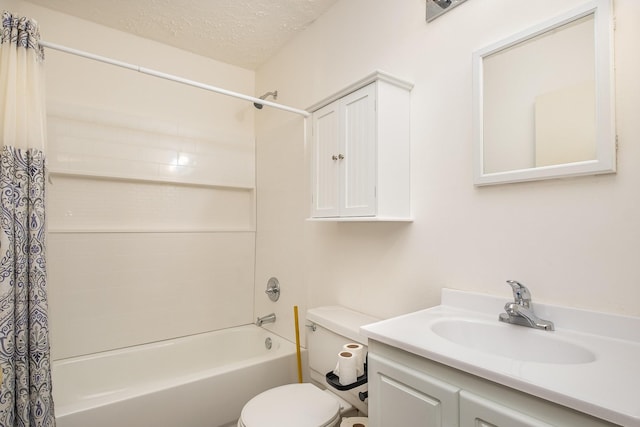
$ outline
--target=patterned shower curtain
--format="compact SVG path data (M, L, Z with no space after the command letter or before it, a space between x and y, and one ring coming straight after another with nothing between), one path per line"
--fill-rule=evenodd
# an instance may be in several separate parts
M2 376L0 391L0 427L18 427L55 426L52 394L49 346L46 264L45 259L45 118L43 74L43 54L39 44L39 31L36 21L3 12L0 39L0 365Z

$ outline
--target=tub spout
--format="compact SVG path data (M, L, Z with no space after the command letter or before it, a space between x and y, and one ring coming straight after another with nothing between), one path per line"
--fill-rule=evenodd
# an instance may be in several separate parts
M255 323L257 326L261 326L266 323L274 323L276 320L276 316L274 312L270 314L262 317L258 317Z

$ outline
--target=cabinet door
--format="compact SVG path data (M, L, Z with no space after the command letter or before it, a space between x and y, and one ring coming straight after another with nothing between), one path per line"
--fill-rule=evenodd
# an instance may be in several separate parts
M501 405L496 402L481 397L466 391L460 391L460 427L552 427L552 425L515 410Z
M371 427L409 426L438 427L458 427L458 388L405 366L369 353L368 360L369 394L369 420Z
M339 215L339 160L338 155L340 151L339 138L340 134L339 129L340 122L339 115L339 102L337 101L322 108L314 113L312 123L313 128L312 181L313 188L312 193L313 200L312 209L312 217L335 217Z
M340 129L341 137L341 144L339 156L341 201L340 216L374 216L376 212L376 161L377 157L376 136L376 113L375 84L371 84L346 96L340 100L340 116L342 120Z

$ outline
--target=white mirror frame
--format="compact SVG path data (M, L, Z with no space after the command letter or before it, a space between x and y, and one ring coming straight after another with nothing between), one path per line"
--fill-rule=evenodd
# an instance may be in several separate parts
M611 173L616 172L616 142L614 108L613 35L613 25L611 0L592 0L582 6L477 51L473 52L473 140L474 184L478 186L565 177ZM578 162L493 173L484 173L483 110L483 58L509 48L542 34L586 16L594 13L596 105L596 159Z

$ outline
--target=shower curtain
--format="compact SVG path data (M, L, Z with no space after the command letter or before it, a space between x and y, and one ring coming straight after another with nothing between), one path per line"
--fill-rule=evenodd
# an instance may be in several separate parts
M3 12L0 39L0 350L0 366L3 378L0 390L0 427L16 427L55 426L51 386L45 252L45 124L43 53L39 44L39 31L36 21Z

